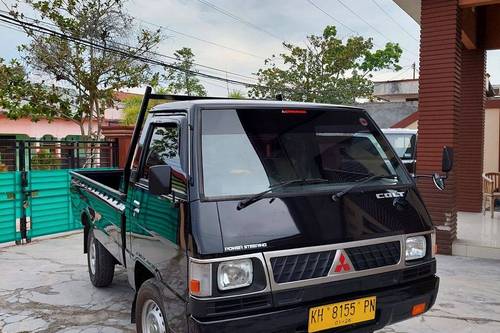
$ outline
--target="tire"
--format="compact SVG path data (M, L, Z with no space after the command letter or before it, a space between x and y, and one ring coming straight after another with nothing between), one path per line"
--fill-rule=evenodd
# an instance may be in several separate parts
M88 270L91 283L96 287L105 287L111 284L114 276L115 260L111 254L107 250L94 236L92 230L90 230L88 238L88 247L87 256Z
M164 333L168 332L167 318L162 297L163 293L155 278L151 278L143 283L139 289L137 296L135 312L136 318L136 329L137 333L146 333L155 332ZM151 326L156 326L157 330L151 329Z

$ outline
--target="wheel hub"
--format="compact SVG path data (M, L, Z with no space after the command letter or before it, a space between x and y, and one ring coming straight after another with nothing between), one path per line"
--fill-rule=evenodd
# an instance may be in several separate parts
M144 305L141 317L143 333L166 333L166 328L164 318L160 308L153 300L147 300Z

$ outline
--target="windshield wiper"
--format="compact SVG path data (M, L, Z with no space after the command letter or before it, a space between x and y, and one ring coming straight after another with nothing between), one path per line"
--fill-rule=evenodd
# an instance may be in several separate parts
M274 190L292 185L316 184L321 183L329 182L329 179L317 178L306 178L304 179L295 179L287 181L282 182L271 186L266 190L251 196L251 197L244 199L239 202L237 206L237 210L240 210L258 201L264 197L268 193Z
M364 184L374 180L383 179L398 179L400 178L396 175L371 175L361 179L357 181L353 184L347 187L343 190L336 193L331 198L335 201L339 200L342 196L354 189Z

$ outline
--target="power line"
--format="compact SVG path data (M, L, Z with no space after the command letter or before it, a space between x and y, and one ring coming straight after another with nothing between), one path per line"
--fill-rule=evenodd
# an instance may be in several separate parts
M213 86L221 88L227 91L228 90L228 86L224 86L221 84L216 83L212 82L207 79L200 79L200 81L204 82Z
M265 60L266 58L246 51L233 48L232 47L221 44L196 36L183 32L164 26L155 23L149 22L140 18L135 17L138 21L155 26L161 29L169 31L174 33L180 35L196 40L215 46L235 52L256 58Z
M351 28L345 24L341 22L328 12L322 8L312 1L311 0L307 0L310 4L316 8L329 17L336 22L337 22L343 25L344 26L357 36L361 36L361 34L357 31ZM378 47L380 48L384 47L376 43L372 40L373 45Z
M204 65L197 63L193 62L193 65L215 71L221 72L223 73L241 77L246 78L253 80L257 80L257 78L242 74L226 70L220 69L215 67ZM24 18L29 20L37 24L43 24L47 26L57 27L57 25L47 22L40 22L39 20L25 16ZM152 51L148 51L149 54L162 57L173 60L177 60L177 58L156 52ZM131 46L117 42L114 42L115 45L121 46L126 48ZM16 29L12 27L8 27L16 31L25 32L21 29ZM7 13L6 11L0 10L0 12ZM8 26L3 26L6 27Z
M279 40L281 42L285 39L267 30L262 28L259 26L240 17L222 8L217 6L206 0L197 0L201 3L227 16L254 29L262 32L274 38Z
M339 22L356 35L359 36L361 36L361 34L357 31L353 29L346 25L347 24L342 23L332 15L322 8L315 3L314 4L311 0L307 0L309 3L326 15L336 22ZM373 45L379 48L384 48L384 46L374 42L372 38L372 41ZM408 58L406 59L413 61L414 59L407 56L405 55L407 54L404 54L400 57L404 58Z
M253 80L257 80L257 78L242 74L205 65L200 64L193 61L193 65L203 68L236 76ZM49 22L42 22L36 19L25 16L23 17L39 25L42 24L53 27L57 28L57 25L53 24ZM156 52L152 51L148 51L149 54L166 58L172 60L177 60L177 58ZM128 45L117 42L114 42L114 44L123 47L129 47ZM8 11L0 10L2 12L8 14ZM19 31L24 32L21 28Z
M396 79L398 79L404 75L409 71L413 68L412 67L408 67L408 68L401 72L395 73L397 74L388 79L388 81L392 81Z
M352 29L348 26L342 22L320 7L311 0L307 0L310 4L320 11L322 12L329 17L334 21L345 27L347 29L351 31L352 33L357 34L359 34L354 30Z
M161 66L165 68L169 68L189 74L206 78L249 87L259 87L268 88L265 86L232 79L225 78L214 75L196 71L183 69L178 66L138 54L133 54L129 51L109 46L104 46L95 42L72 36L35 24L17 19L7 15L0 14L0 21L25 29L25 33L27 33L26 29L40 33L50 35L76 43L81 45L93 47L103 51L107 51L142 62L153 65ZM133 49L132 47L128 47L129 49Z
M214 71L232 75L235 76L252 80L259 80L255 77L252 77L247 75L241 74L234 72L214 67L193 62L192 64L198 67L199 67ZM157 56L162 57L173 60L178 60L177 58L156 52L152 51L148 51L148 53ZM120 45L125 46L124 44L120 44Z
M337 0L341 5L369 26L376 32L383 37L389 40L390 40L386 35L381 32L367 21L358 14L348 6L341 1L343 0Z
M169 63L149 57L144 56L147 54L151 54L151 52L142 50L129 46L125 46L127 49L122 49L108 45L104 45L82 38L72 36L43 26L18 19L11 16L10 15L0 14L0 21L16 27L22 28L24 33L29 35L34 32L52 36L81 45L95 48L102 51L107 51L148 64L160 66L164 68L169 68L192 75L208 79L220 81L230 84L241 85L247 87L265 88L269 90L269 87L264 85L246 82L240 80L230 79L214 75L193 70L186 70L174 64ZM285 91L291 92L304 93L306 90L298 89L284 88ZM130 52L133 50L137 51L141 54L134 54ZM162 55L161 56L169 57L170 56ZM113 43L117 45L120 43ZM225 72L227 71L221 70L219 70Z
M419 42L420 41L416 38L409 32L396 20L375 0L372 0L373 3L388 17L397 25L410 37L417 42Z
M1 27L15 31L24 33L25 31L23 29L14 27L12 26L7 25L9 24L0 24L0 28Z
M370 27L376 32L387 40L390 41L392 40L386 35L380 31L375 27L367 21L361 16L353 10L341 0L337 0L341 5L354 15L361 20ZM403 47L401 48L412 54L418 57L418 55L411 51Z
M223 89L225 90L229 89L227 88L229 87L209 81L213 79L210 79L200 78L201 81L206 83ZM17 28L8 24L3 24L3 22L0 26L11 30L20 32L25 33L25 32L26 31L21 28ZM222 71L226 72L226 71L207 66L197 64L201 67L213 68L215 70ZM166 57L169 58L173 58L166 55L164 55L157 53L153 53L153 54ZM227 73L243 76L245 75L243 75L227 71ZM255 79L255 78L248 77L248 78ZM43 23L47 24L49 23L45 22ZM5 21L0 19L0 20L5 22Z

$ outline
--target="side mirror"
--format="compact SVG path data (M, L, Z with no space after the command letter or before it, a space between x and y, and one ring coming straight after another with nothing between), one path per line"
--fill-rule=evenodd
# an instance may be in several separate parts
M167 195L171 193L171 174L172 170L169 165L158 165L150 167L149 172L149 193L156 195Z
M437 173L435 173L432 175L432 179L434 184L438 190L443 191L445 188L445 183L444 178Z
M447 173L451 171L453 166L453 148L445 146L443 147L442 158L442 172Z
M438 172L431 175L427 174L428 175L416 175L413 177L417 178L419 177L432 178L434 184L438 190L443 191L445 188L445 182L448 177L448 172L452 171L453 163L453 148L445 146L444 145L442 155L442 172L446 174L441 176Z

